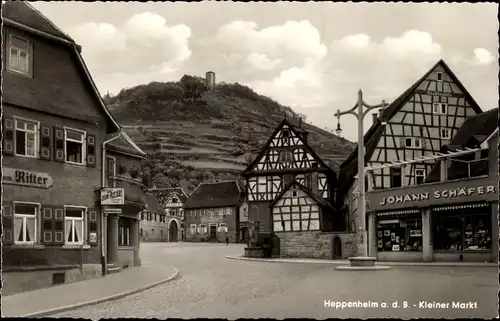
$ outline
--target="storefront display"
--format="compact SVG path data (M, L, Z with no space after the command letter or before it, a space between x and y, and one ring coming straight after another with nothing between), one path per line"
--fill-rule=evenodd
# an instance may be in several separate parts
M377 234L378 238L377 247L379 251L422 251L422 224L420 218L405 218L403 219L393 219L379 220Z

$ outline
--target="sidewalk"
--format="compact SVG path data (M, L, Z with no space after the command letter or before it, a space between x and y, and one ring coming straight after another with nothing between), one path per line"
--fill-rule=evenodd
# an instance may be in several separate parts
M350 264L348 260L337 260L315 259L308 259L276 258L268 259L252 258L241 256L226 256L227 259L250 261L262 262L279 263L291 263L314 264L348 265ZM498 267L498 264L489 262L488 263L476 262L393 262L377 261L375 265L396 266L438 266L461 267Z
M179 272L175 267L152 265L145 265L139 267L126 269L119 273L111 274L101 278L77 282L36 290L11 295L2 297L2 317L40 317L49 315L121 298L173 280L178 277Z

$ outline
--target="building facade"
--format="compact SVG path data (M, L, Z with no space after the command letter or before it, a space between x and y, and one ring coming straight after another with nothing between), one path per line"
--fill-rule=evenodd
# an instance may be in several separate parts
M467 119L450 143L443 146L438 154L433 156L440 162L432 169L425 183L413 186L373 190L367 193L369 225L369 245L371 256L376 256L379 260L402 261L455 261L498 262L498 178L498 108ZM419 161L415 159L401 164L392 164L388 166L400 167Z
M184 224L185 228L186 241L191 242L225 242L226 236L232 244L240 241L241 234L240 229L240 216L244 216L245 203L244 195L237 181L224 181L226 182L206 183L202 183L191 193L186 202L185 207L185 220Z
M153 194L148 193L145 198L146 202L146 207L141 214L140 233L140 237L142 242L168 242L168 232L167 234L168 226L167 217L164 212L156 196Z
M163 211L166 216L167 228L167 240L170 242L185 241L184 220L184 206L188 196L186 192L181 187L171 188L159 188L155 187L149 190L152 193L158 198Z
M364 136L366 166L375 166L394 161L400 162L438 153L442 145L449 143L466 119L482 112L480 108L466 89L444 61L440 60L422 77L386 108L373 116L374 122ZM371 172L365 181L365 189L380 189L419 185L424 183L431 170L437 162L433 159L423 160L401 167L383 167ZM350 214L351 230L355 230L357 215L357 197L359 193L357 182L357 148L341 166L339 177L341 182L340 187L337 208L346 209Z
M2 223L3 295L45 287L51 285L99 277L106 272L106 246L107 232L100 196L101 187L105 186L104 143L109 135L119 136L122 128L112 117L103 102L81 56L81 47L39 12L26 2L9 2L2 4L4 27L2 31L3 45L2 100Z
M250 222L260 221L260 232L264 235L268 234L271 241L271 247L274 255L286 256L331 258L335 256L346 257L351 255L354 248L354 235L346 231L347 223L347 218L334 209L337 185L337 176L334 170L327 166L317 154L312 150L307 141L308 133L299 127L292 124L293 120L285 118L278 126L258 155L242 174L247 182L248 208ZM333 240L336 236L336 247L338 254L334 253ZM268 244L264 237L263 243Z

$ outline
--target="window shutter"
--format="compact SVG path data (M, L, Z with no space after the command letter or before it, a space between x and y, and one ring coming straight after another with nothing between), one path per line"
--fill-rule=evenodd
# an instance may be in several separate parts
M54 158L56 161L63 162L65 161L64 152L64 129L59 127L54 127Z
M65 243L64 216L64 208L55 208L54 211L54 222L53 226L54 236L54 244L60 245Z
M96 136L94 135L87 135L86 144L87 142L86 166L90 167L95 167L96 165Z
M97 245L98 243L98 238L95 239L95 241L90 239L90 233L95 233L97 237L97 235L99 235L98 231L97 214L98 213L97 209L91 208L93 209L88 209L87 225L87 232L88 244L93 245Z
M41 125L40 128L40 159L47 160L51 160L52 158L52 133L51 128L47 126Z
M3 119L2 138L3 148L2 150L4 154L9 155L14 155L14 121L12 117L10 117L3 115Z
M6 203L2 203L2 240L4 245L9 245L13 244L14 240L13 231L13 205L14 204L5 202Z
M44 206L43 208L42 206L42 213L41 236L41 243L47 245L52 245L54 242L54 210L53 208L48 206Z

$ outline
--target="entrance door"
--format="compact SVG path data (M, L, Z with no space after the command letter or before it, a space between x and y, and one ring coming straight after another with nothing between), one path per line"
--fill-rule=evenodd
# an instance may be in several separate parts
M168 234L169 238L169 242L177 242L178 240L178 226L176 221L174 220L173 220L170 222Z
M337 235L333 240L333 254L332 252L333 259L341 259L342 257L342 244L341 240Z
M214 225L210 225L210 240L213 241L217 241L217 227Z

